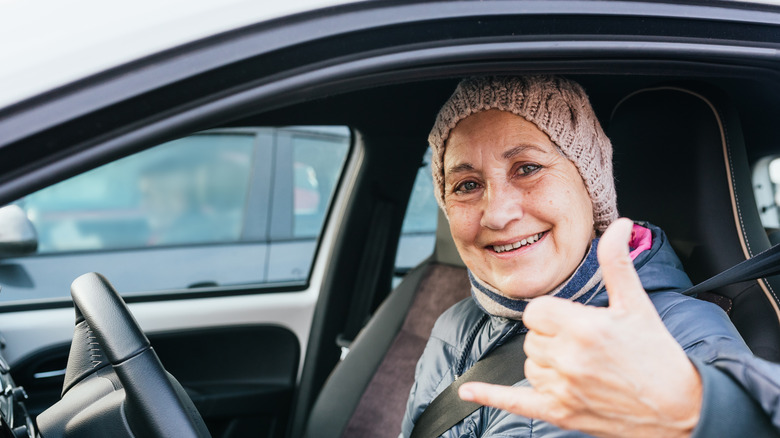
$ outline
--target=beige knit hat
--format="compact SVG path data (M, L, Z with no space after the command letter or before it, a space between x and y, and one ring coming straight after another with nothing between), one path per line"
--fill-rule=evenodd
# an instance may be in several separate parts
M592 201L595 229L602 233L617 217L616 195L612 166L612 146L597 120L586 94L579 84L560 77L550 76L521 76L517 77L474 77L465 79L459 83L455 91L439 112L428 140L433 151L432 167L435 195L440 206L444 212L444 175L443 162L447 137L459 121L475 113L491 109L496 109L513 113L533 123L555 143L567 159L574 163L582 178Z

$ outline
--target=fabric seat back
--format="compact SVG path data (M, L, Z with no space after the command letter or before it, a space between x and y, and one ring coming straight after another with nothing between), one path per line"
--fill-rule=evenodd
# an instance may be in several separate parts
M399 435L408 396L414 380L415 366L423 351L437 317L457 302L469 296L470 287L465 269L452 241L446 220L440 212L434 254L410 272L377 310L369 322L352 344L349 353L330 375L313 407L305 432L305 437L364 437L395 438Z

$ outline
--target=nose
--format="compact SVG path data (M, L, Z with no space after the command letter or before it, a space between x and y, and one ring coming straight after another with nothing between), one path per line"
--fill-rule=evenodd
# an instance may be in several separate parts
M483 200L483 209L480 224L484 227L493 230L501 230L514 221L519 220L523 217L523 194L509 183L489 185Z

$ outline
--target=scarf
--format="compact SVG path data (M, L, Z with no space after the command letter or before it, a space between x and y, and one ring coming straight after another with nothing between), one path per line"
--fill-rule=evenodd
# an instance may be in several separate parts
M602 273L597 258L596 251L599 239L595 238L592 242L587 254L572 276L546 295L570 300L584 304L589 302L603 286ZM507 296L478 278L469 269L468 274L471 285L472 297L480 308L488 314L515 320L522 320L523 311L531 299L516 299Z

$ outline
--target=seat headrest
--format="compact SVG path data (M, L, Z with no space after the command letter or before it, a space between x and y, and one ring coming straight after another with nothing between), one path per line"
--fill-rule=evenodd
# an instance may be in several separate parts
M732 156L745 151L739 124L725 119L712 100L701 93L678 87L669 86L641 90L630 95L619 103L613 112L607 131L613 143L615 170L620 214L634 219L647 220L663 228L694 281L701 281L745 259L741 224L736 222L733 210L733 179L746 178L750 187L749 169L746 163L732 163L727 169L724 153L728 146Z

